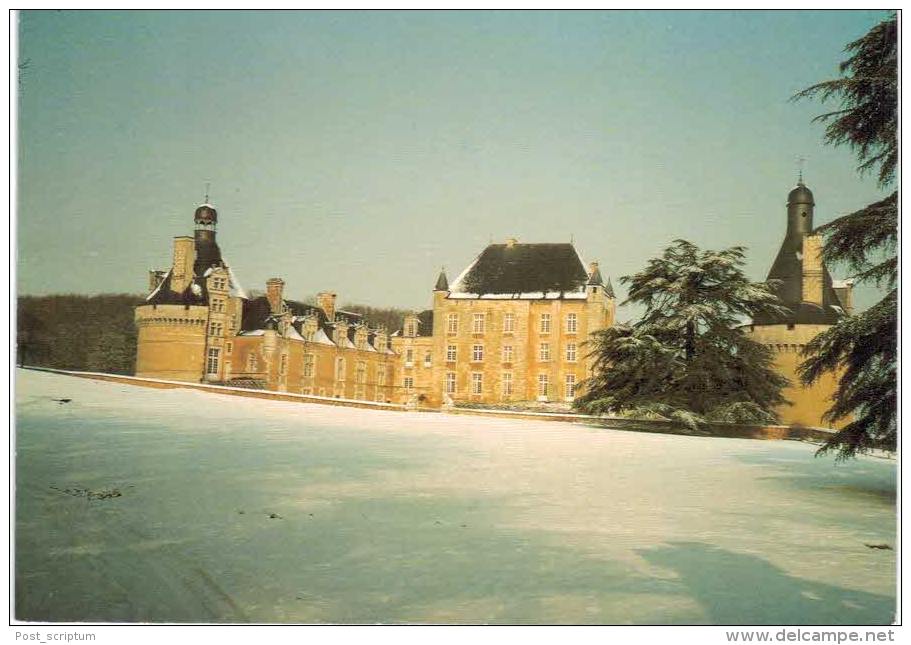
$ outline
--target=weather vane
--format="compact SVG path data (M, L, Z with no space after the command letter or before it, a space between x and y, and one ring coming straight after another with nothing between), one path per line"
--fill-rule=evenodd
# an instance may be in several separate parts
M798 183L801 184L803 183L803 176L804 166L807 160L807 157L801 155L796 157L796 161L798 168Z
M205 194L205 198L204 203L208 204L209 202L210 182L206 182Z

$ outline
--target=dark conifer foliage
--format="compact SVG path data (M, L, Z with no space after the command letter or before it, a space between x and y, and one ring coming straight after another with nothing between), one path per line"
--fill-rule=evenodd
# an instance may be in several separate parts
M893 191L887 198L835 220L817 229L826 238L822 256L827 263L845 265L857 282L868 282L886 288L888 292L879 303L859 315L847 318L809 343L804 353L806 359L800 367L800 378L805 383L812 383L828 370L843 370L834 403L827 413L827 420L853 419L819 451L836 451L840 460L874 448L894 450L897 443L896 405L897 399L897 264L898 214L897 191ZM824 101L834 99L840 100L840 109L820 115L815 120L827 122L826 141L834 145L849 145L856 153L861 173L876 171L880 186L885 187L894 182L898 153L897 124L897 20L894 16L875 27L864 36L845 47L850 57L839 66L843 77L814 85L798 94L795 98L817 96Z
M785 403L780 390L789 383L772 368L772 351L749 338L740 326L759 312L782 312L778 299L765 283L751 283L743 273L744 247L734 247L720 251L704 251L684 240L677 240L641 272L620 279L630 289L627 302L643 304L647 309L641 319L630 325L619 325L596 332L589 345L594 362L594 375L585 382L587 392L576 401L577 407L588 412L655 416L679 421L694 428L707 421L743 423L772 423L777 419L773 408Z
M134 370L136 339L133 308L144 300L140 295L112 294L89 296L67 294L46 296L19 296L17 311L17 364L125 374L132 374Z

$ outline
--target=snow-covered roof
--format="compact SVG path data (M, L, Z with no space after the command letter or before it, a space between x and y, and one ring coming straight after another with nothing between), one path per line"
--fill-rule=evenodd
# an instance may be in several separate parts
M148 301L158 294L162 287L165 283L170 277L172 273L173 269L170 269L152 292L147 296L145 300Z
M323 329L318 329L313 338L312 342L320 344L329 345L334 345L333 341L330 339Z

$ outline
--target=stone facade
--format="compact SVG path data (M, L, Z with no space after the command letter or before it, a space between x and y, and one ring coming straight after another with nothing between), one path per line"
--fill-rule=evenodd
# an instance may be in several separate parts
M401 329L393 333L369 327L359 314L337 310L335 292L321 292L313 305L285 299L283 281L277 277L267 281L264 297L248 298L221 257L215 238L216 210L207 204L197 209L195 237L176 237L169 271L150 271L150 293L145 304L136 308L135 320L138 327L137 376L194 382L207 382L327 397L397 403L420 407L437 407L451 402L492 403L527 401L570 401L589 371L583 343L590 332L613 323L615 305L611 286L602 283L596 264L586 270L572 245L491 245L480 257L492 250L499 252L496 262L551 263L555 281L545 272L522 286L524 292L471 294L451 290L443 273L433 292L433 309L405 316Z

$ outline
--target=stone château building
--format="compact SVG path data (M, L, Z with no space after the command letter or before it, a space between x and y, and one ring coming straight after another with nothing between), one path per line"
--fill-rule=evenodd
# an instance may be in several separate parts
M264 296L249 298L224 260L216 240L217 210L205 203L194 211L195 236L175 238L171 269L150 272L150 295L135 311L138 333L137 376L261 388L327 397L436 406L453 402L571 401L588 368L583 345L589 333L614 323L615 299L609 280L605 285L596 263L587 268L572 244L521 244L514 240L489 245L451 286L442 271L433 290L433 309L405 316L401 329L390 335L384 328L371 328L359 314L336 309L336 293L320 292L315 305L285 299L282 279L269 279Z
M827 373L809 388L800 385L797 368L804 359L801 352L808 342L853 311L852 281L834 282L822 260L822 237L813 233L814 196L801 179L789 194L787 202L787 227L784 240L767 278L787 310L787 314L757 316L747 330L753 339L766 345L774 351L776 369L792 382L782 394L791 402L778 410L782 423L819 427L831 425L823 421L824 412L832 405L832 397L838 386L839 374ZM842 426L849 422L843 419Z

